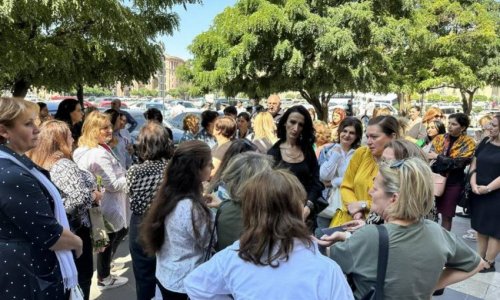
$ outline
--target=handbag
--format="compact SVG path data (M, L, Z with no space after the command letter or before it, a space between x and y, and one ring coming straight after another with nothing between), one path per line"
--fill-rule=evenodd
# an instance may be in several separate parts
M328 206L322 211L318 215L325 218L331 218L335 215L336 211L342 207L342 202L341 197L340 188L331 188L329 194L327 202L328 202Z
M378 231L379 241L379 250L377 266L377 279L375 287L371 287L368 293L361 298L361 300L384 300L384 285L386 274L388 258L389 239L387 229L382 225L377 225L376 227Z
M352 218L348 213L348 212L342 209L337 209L333 218L332 219L329 227L336 227L341 226L347 222L352 220Z
M215 253L215 235L218 219L220 215L221 209L224 205L226 203L232 200L227 200L222 202L217 211L216 214L212 230L211 229L211 234L209 243L204 256L203 262L205 262L209 260Z
M469 208L470 203L470 199L472 195L472 190L470 182L470 179L472 175L469 168L464 180L464 188L461 193L459 200L457 204L459 206L466 210Z
M94 206L89 209L89 215L92 229L92 233L91 237L93 242L93 247L95 251L109 244L109 239L100 206Z
M442 196L445 190L446 183L447 177L441 175L433 172L432 174L434 185L434 196L438 197Z

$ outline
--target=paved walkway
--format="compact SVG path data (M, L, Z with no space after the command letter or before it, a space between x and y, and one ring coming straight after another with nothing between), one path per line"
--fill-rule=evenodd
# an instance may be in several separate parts
M433 297L434 300L474 300L478 299L495 300L500 299L500 272L477 274L468 280L458 283L447 288L442 296ZM125 285L121 287L100 292L97 287L96 278L96 272L94 275L90 300L132 300L136 299L135 292L135 282L132 270L131 258L128 249L128 238L120 246L115 257L117 261L125 263L125 268L115 274L124 276L129 278L129 282ZM455 217L453 223L452 231L461 237L470 227L470 220L466 218ZM474 249L476 248L476 242L471 241L467 241L467 244ZM497 263L498 261L500 266L500 258L497 258Z

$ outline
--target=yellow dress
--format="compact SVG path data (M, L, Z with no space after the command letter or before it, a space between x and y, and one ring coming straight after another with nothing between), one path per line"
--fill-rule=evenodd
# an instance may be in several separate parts
M367 205L367 209L365 213L365 218L368 214L369 210L371 207L372 199L368 192L373 187L373 181L378 172L378 165L370 150L367 146L364 146L359 148L355 151L346 171L341 186L341 194L343 206L343 210L347 213L347 205L353 202L360 201L366 201Z

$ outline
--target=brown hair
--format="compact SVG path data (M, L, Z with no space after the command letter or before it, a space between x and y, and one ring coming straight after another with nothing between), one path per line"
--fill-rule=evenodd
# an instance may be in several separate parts
M192 218L191 220L194 231L193 233L196 239L200 238L199 228L201 228L200 224L205 223L210 228L212 224L211 219L211 213L202 197L202 182L201 173L202 169L212 163L211 150L206 143L196 140L182 142L174 153L172 158L165 172L162 182L153 202L145 217L140 230L145 252L153 256L161 249L165 239L165 218L172 213L179 202L185 199L190 199L192 203Z
M389 148L393 149L396 160L400 160L415 157L421 158L423 161L427 161L426 155L421 148L420 148L413 143L407 140L401 139L394 139L385 145L384 149Z
M137 139L137 151L138 155L142 161L151 160L155 160L168 159L172 156L173 150L173 146L171 140L170 140L168 131L159 123L155 121L148 121L141 129L139 135Z
M391 116L376 116L378 117L371 118L368 123L368 126L377 125L379 126L381 130L385 135L390 137L394 135L398 139L401 135L400 129L400 125L398 121L395 117Z
M250 262L256 265L269 266L275 268L279 266L279 259L287 261L293 250L295 239L299 240L309 247L312 245L311 236L302 218L303 207L307 196L303 186L295 176L286 170L269 170L258 174L251 178L237 193L241 196L244 231L240 239L239 256L242 260Z
M72 144L68 144L68 137L71 136L71 132L66 122L58 120L50 120L43 123L40 128L39 138L36 147L27 152L27 156L30 157L33 162L47 170L50 170L51 168L59 159L64 158L71 159L72 149Z
M192 132L193 132L193 130L199 122L199 118L196 115L192 114L188 114L184 117L183 122L183 130L188 130ZM193 133L196 134L196 132Z
M29 111L34 111L38 117L39 111L39 107L36 103L27 101L21 98L0 97L0 124L8 128L12 127L17 119L25 113ZM4 144L6 141L5 137L0 136L0 144Z
M230 139L235 135L237 127L236 121L232 117L226 116L221 116L223 117L219 117L215 120L214 129L215 130L220 131L221 135L225 137Z
M316 144L317 146L321 146L331 142L331 131L326 122L317 120L319 121L314 121L313 124L315 130Z
M422 122L425 123L427 123L433 119L437 116L443 116L442 110L436 107L430 107L425 113L424 117L422 118Z

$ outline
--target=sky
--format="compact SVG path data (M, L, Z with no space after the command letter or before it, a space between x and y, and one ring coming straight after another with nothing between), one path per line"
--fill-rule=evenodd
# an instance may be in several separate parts
M192 58L191 54L187 48L191 43L195 36L209 29L213 22L215 16L223 11L226 7L234 5L238 0L203 0L203 4L189 5L186 6L186 10L181 6L174 8L174 11L178 13L180 21L179 29L171 36L166 36L161 39L165 45L167 54L185 59Z

